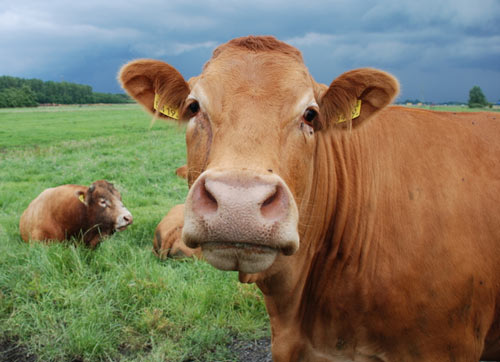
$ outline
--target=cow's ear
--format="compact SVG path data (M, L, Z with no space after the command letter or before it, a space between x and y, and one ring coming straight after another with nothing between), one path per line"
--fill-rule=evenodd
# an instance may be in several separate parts
M131 62L123 66L119 73L118 78L123 88L149 112L163 118L174 119L182 119L186 99L190 92L189 86L180 73L172 66L162 61L147 59L140 59Z
M176 175L179 176L179 177L187 180L188 170L187 165L184 165L176 169Z
M385 107L395 98L399 91L399 83L393 76L385 72L379 70L368 68L364 68L354 70L344 73L334 80L328 88L319 97L320 112L324 124L328 127L334 126L346 128L355 127L359 125Z
M76 190L75 195L79 200L82 203L86 206L88 206L87 198L86 197L86 193L83 191L77 191Z

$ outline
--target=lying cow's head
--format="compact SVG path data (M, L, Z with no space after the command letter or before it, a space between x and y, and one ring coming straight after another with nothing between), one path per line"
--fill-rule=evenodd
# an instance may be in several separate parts
M90 227L95 226L99 227L101 234L106 235L110 235L117 231L125 230L133 221L132 215L124 205L122 201L121 195L114 185L104 180L94 181L86 192L80 191L76 192L76 196L84 203L87 209L87 221Z
M186 82L176 69L165 63L153 60L136 60L124 66L119 76L124 88L151 113L187 121L188 181L190 189L186 202L183 239L190 248L201 246L206 259L217 268L253 273L267 269L280 254L289 255L296 253L300 243L299 215L307 203L314 176L314 157L323 150L318 147L318 138L321 133L350 128L353 108L361 101L360 113L352 123L353 128L390 103L398 89L397 81L386 73L372 69L361 69L348 72L335 79L329 87L316 83L310 75L298 50L271 37L247 37L233 40L217 48L200 75Z

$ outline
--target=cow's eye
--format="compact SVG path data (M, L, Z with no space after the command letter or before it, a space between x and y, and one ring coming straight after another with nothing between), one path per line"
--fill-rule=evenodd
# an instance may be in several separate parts
M194 115L199 112L200 107L198 102L197 101L193 101L193 102L189 104L188 108L193 115Z
M318 112L315 110L311 108L308 108L304 113L303 118L304 120L308 125L313 126L314 122L316 119L318 115Z

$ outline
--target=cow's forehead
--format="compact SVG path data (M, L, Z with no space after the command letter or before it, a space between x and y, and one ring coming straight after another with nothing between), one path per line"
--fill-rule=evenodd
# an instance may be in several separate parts
M114 196L119 197L119 193L117 189L114 186L114 185L108 182L104 181L98 181L94 183L95 187L95 191L93 192L96 196L103 197L112 197Z
M192 82L192 88L191 97L195 98L206 106L210 105L217 108L217 103L230 103L239 98L246 99L254 99L258 104L283 106L285 105L292 106L298 103L310 103L313 99L312 79L307 69L300 59L275 51L252 52L248 50L232 49L224 52L208 62L201 75Z

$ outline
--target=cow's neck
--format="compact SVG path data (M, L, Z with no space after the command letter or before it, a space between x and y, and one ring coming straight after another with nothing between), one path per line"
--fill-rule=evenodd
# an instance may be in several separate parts
M308 196L299 207L301 215L301 245L299 250L294 256L285 257L279 271L258 282L259 287L264 293L273 331L281 331L279 336L273 334L273 351L279 346L279 339L288 340L297 338L297 346L307 344L307 339L296 330L297 325L302 326L303 331L313 331L318 323L330 324L338 317L331 312L332 296L336 294L331 292L332 288L343 288L345 283L354 283L350 292L355 294L359 292L354 285L363 273L369 272L366 260L370 246L368 241L373 230L373 221L365 215L375 210L366 210L366 201L371 199L373 193L368 181L374 179L370 174L374 169L365 166L362 133L355 132L339 134L332 132L319 137L315 159L314 180ZM293 353L304 353L299 351L287 351L288 357L293 358ZM321 316L322 321L312 320L309 316ZM324 308L324 314L317 311Z
M99 227L95 219L96 218L88 213L87 214L85 218L85 222L82 223L83 227L82 226L83 238L84 243L88 245L94 240L99 237L102 231Z
M316 183L314 189L319 190L311 199L310 205L314 205L312 211L318 213L314 217L319 218L323 216L320 229L324 232L319 236L312 230L306 230L306 237L314 251L315 257L311 263L311 267L318 269L317 273L331 272L344 278L343 272L350 272L349 267L354 266L357 270L352 270L358 274L362 273L364 268L368 267L366 257L370 248L375 224L377 189L377 170L376 157L372 156L377 153L376 144L369 144L376 137L367 136L365 130L351 131L333 131L323 137L319 143L319 149L316 157L318 172L315 177ZM322 280L321 275L317 275L313 280ZM327 266L331 270L324 270Z

